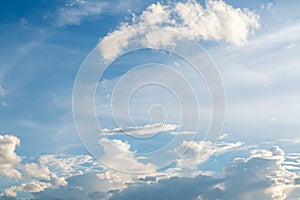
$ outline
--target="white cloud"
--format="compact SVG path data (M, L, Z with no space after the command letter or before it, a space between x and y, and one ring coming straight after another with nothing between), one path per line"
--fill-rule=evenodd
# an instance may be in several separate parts
M56 171L55 172L59 177L63 177L67 178L68 177L97 171L102 170L102 166L89 155L69 155L71 156L63 155L42 155L40 158L40 164L47 167L52 171Z
M50 180L50 175L51 173L47 166L41 165L36 164L38 163L28 163L23 166L25 172L27 176L31 177L40 178L46 180Z
M1 86L0 87L0 96L4 96L6 94L6 90Z
M228 135L229 134L225 133L221 135L220 134L219 140L222 140L228 137Z
M1 194L1 196L16 196L19 191L33 193L42 191L47 188L56 188L62 186L66 186L67 183L64 176L57 175L57 173L50 170L49 169L45 157L41 157L39 163L30 162L26 163L21 163L21 159L15 152L16 146L20 145L20 139L12 135L0 135L0 176L4 176L10 178L18 178L18 181L22 184L18 185L12 186L4 190ZM80 165L80 163L74 163L74 165Z
M17 154L16 156L15 150L16 146L20 145L20 140L16 137L12 135L0 135L0 176L6 176L12 178L21 178L21 174L17 169L20 163L21 159Z
M51 183L48 183L34 180L28 183L24 183L19 186L13 186L9 188L6 189L3 194L5 195L3 196L16 196L18 191L33 193L40 192L46 189L46 188L50 188L52 187Z
M82 19L93 16L99 15L103 10L106 5L106 3L101 1L89 0L80 0L76 1L71 1L68 3L58 11L58 25L62 26L65 25L79 25Z
M252 155L247 158L238 158L232 163L225 168L226 177L225 184L225 189L229 191L228 196L237 196L238 199L245 198L250 198L252 199L272 196L274 200L275 199L283 199L287 196L286 192L290 192L288 186L293 186L296 176L294 173L290 172L283 167L283 162L285 158L285 154L283 150L276 146L268 150L260 149L251 151ZM242 180L244 181L237 181Z
M158 3L148 6L144 12L139 16L134 15L131 22L122 23L117 30L113 31L101 40L99 44L99 48L104 59L111 60L120 55L125 48L131 43L142 44L154 47L166 46L174 44L174 41L180 37L177 33L181 33L185 37L198 40L214 40L218 41L223 40L233 44L240 45L244 44L247 40L248 36L251 32L259 27L259 16L253 12L245 9L234 8L222 1L208 0L206 3L205 7L195 1L179 2L173 4L165 5ZM155 27L164 28L169 30L167 34L163 29L148 31L142 28L146 28L149 27ZM173 30L175 35L171 34ZM142 35L144 36L138 39Z
M61 177L57 176L55 172L51 172L46 166L35 163L28 163L21 166L19 167L23 169L24 176L23 174L22 179L19 179L22 183L19 185L12 186L4 190L1 194L1 196L16 196L18 192L21 192L34 193L43 191L48 188L52 188L53 189L58 188L62 186L67 186L68 184L65 178L66 177ZM39 179L37 180L33 180L31 179ZM30 182L27 181L32 180Z
M179 131L177 132L171 132L172 135L192 135L197 133L193 131Z
M299 34L300 30L300 25L299 21L294 21L287 25L284 25L279 29L271 31L253 39L248 42L246 47L264 47L264 48L281 45L286 45L286 49L291 49L296 47L296 43L295 42L300 40Z
M173 199L182 199L193 200L200 196L204 199L277 199L294 198L289 194L297 193L292 189L296 189L299 187L295 183L297 176L293 173L285 169L282 165L285 155L283 151L277 147L273 147L269 150L259 149L252 151L252 155L246 158L239 158L228 164L221 174L221 176L210 176L200 175L188 178L186 177L172 177L160 179L149 183L143 183L134 185L130 185L125 189L117 191L112 191L112 195L111 199Z
M100 134L103 135L124 134L125 132L126 134L135 135L150 135L155 134L161 132L165 132L174 130L178 128L178 126L176 125L171 124L153 123L155 124L150 124L143 126L130 127L122 128L116 128L111 130L107 129L105 129L101 130Z
M270 10L273 6L273 2L270 2L266 4L263 4L260 6L262 10L263 9Z
M251 151L251 155L245 158L237 158L226 166L217 176L213 173L199 173L198 167L192 174L186 175L179 167L189 167L198 165L205 161L201 155L203 151L208 153L207 157L226 152L242 144L238 142L234 143L220 142L213 146L210 142L201 142L185 141L178 147L177 151L186 146L190 146L190 150L180 158L177 166L166 171L157 172L154 165L140 162L135 156L135 152L130 150L130 145L120 140L110 140L103 138L99 142L103 147L105 155L100 160L119 170L134 172L154 171L148 174L133 174L114 171L109 168L103 170L89 155L71 156L46 155L41 156L38 163L26 163L19 167L23 173L20 185L14 185L4 190L1 195L5 197L15 196L20 192L25 192L33 194L38 199L119 199L135 199L141 197L153 199L180 199L184 198L188 200L200 197L204 199L258 199L283 199L297 196L299 188L296 184L300 179L298 175L290 171L287 166L299 164L299 154L293 154L285 155L284 151L276 146L269 149L258 148ZM14 136L2 136L0 145L6 144L15 157L14 148L21 142ZM112 149L110 145L117 147ZM172 190L167 188L177 188Z
M177 166L181 168L192 169L196 169L198 165L206 161L210 156L218 154L223 153L237 147L241 146L243 144L240 142L232 143L220 142L222 143L213 144L212 142L208 141L198 141L200 142L192 141L188 141L184 140L175 151L178 155L182 155L181 156L177 161Z
M104 155L100 157L101 162L103 162L109 168L119 171L135 173L143 173L155 171L155 167L154 165L149 163L145 164L141 162L139 162L135 156L134 152L130 151L130 146L127 142L123 142L120 140L111 140L104 138L99 139L99 144L103 147L104 153Z
M300 138L298 137L296 138L288 138L278 139L278 141L282 142L286 142L295 144L299 144L300 142Z

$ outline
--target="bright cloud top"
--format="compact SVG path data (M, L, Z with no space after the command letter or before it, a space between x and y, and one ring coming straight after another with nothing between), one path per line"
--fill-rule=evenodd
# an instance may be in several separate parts
M197 169L198 165L199 165L204 162L211 156L217 154L224 153L237 147L241 146L242 144L241 142L231 143L224 142L215 144L209 141L198 141L200 142L192 141L188 141L184 140L178 147L178 148L174 151L180 155L183 151L184 153L177 161L177 165L178 167L187 169L189 168L193 169ZM184 150L187 149L187 151Z
M21 159L20 157L16 155L15 150L16 146L20 145L20 141L17 137L10 135L3 135L5 136L0 135L0 175L3 175L12 178L21 178L21 174L16 168L20 163Z
M104 59L111 60L117 57L130 43L134 43L159 47L174 44L174 40L179 39L178 33L187 38L199 40L214 40L218 41L223 40L236 45L241 45L246 43L249 34L259 27L259 16L255 13L246 9L234 8L222 1L207 0L205 7L195 1L179 2L173 4L165 5L158 3L150 5L146 9L141 15L137 16L133 14L132 20L121 24L118 29L112 32L103 38L99 44L99 48L102 54ZM163 33L162 28L173 31L175 35ZM151 31L144 29L149 27L157 27L161 30L153 30ZM143 39L134 40L138 35L144 35Z

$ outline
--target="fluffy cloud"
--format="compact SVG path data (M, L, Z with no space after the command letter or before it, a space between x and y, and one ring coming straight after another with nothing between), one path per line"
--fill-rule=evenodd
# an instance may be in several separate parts
M16 196L18 191L28 192L30 193L34 193L42 191L46 189L46 188L50 188L52 186L51 183L47 183L34 180L28 183L24 183L19 186L13 186L9 188L4 191L4 196Z
M231 143L223 142L215 144L209 141L201 141L197 142L193 141L188 141L184 140L175 151L178 155L181 155L179 159L177 161L177 166L181 168L197 168L198 165L204 162L211 156L217 154L223 153L237 147L241 146L242 144L241 142Z
M225 197L231 197L235 196L239 199L246 199L244 198L253 199L261 198L270 199L285 199L289 190L294 187L294 181L297 176L293 173L287 170L283 167L283 163L285 156L283 150L278 147L274 147L269 150L261 150L261 149L252 151L252 155L247 158L238 158L232 163L226 167L224 171L225 175L224 187L227 192Z
M89 173L101 170L103 169L102 166L89 155L69 155L71 156L65 155L43 155L40 157L40 161L41 165L46 166L52 171L55 171L56 174L61 177L67 177L84 174L85 173Z
M18 191L33 193L42 191L47 188L55 188L67 185L65 177L56 176L58 175L54 172L50 171L46 165L45 159L40 159L40 163L21 163L21 159L15 152L16 146L20 145L20 139L12 135L0 135L0 175L10 178L17 178L21 182L25 182L18 185L12 186L4 190L0 195L5 197L12 196L16 196Z
M21 178L21 174L17 169L20 163L21 159L20 157L16 155L15 150L16 146L20 145L20 141L17 137L10 135L0 135L0 176L6 176L12 178Z
M145 164L141 162L139 162L135 156L134 152L130 151L130 145L127 143L120 140L110 140L105 138L101 138L99 142L99 144L103 147L104 153L104 155L100 157L101 162L102 162L109 168L119 171L135 173L142 173L155 171L155 167L154 165L149 163Z
M50 175L51 173L47 166L41 165L36 164L38 163L27 163L29 164L25 164L23 168L27 176L32 177L39 178L47 180L50 180Z
M140 44L153 47L158 47L170 45L173 45L175 40L180 38L183 36L192 39L201 40L225 40L230 43L238 45L244 44L247 40L249 33L258 28L259 26L259 16L253 12L247 10L243 10L238 8L234 8L222 1L207 0L205 7L195 1L179 2L173 4L163 5L159 3L153 4L146 8L146 10L139 16L133 15L132 22L126 22L121 24L118 29L112 32L102 39L98 46L104 59L111 60L120 55L125 48L131 43ZM146 30L147 27L157 27L169 30L166 35L163 29ZM183 35L179 37L178 32ZM143 35L143 37L137 37Z
M138 172L153 171L149 174L127 173L115 171L109 168L104 169L89 156L85 155L75 156L69 156L47 155L41 156L38 162L21 164L17 158L18 167L22 183L9 187L2 192L2 199L6 199L12 196L16 196L18 192L25 192L33 194L36 199L139 199L143 196L143 199L218 199L283 199L296 197L300 192L299 188L300 178L296 173L292 172L288 166L299 164L299 154L293 154L285 155L284 151L277 146L267 149L258 148L249 152L250 156L243 158L236 158L219 173L202 173L197 166L207 160L209 156L226 152L241 145L241 142L231 143L219 141L215 146L209 142L201 142L185 141L176 149L177 153L187 146L191 148L179 159L176 167L160 172L155 171L155 166L150 163L146 164L139 161L135 156L135 152L130 150L129 144L120 140L110 140L103 138L98 141L104 150L104 156L100 159L113 168L123 171ZM14 147L20 143L19 139L10 135L1 137L1 148L4 143L15 157L19 158L14 152ZM192 168L196 169L195 173L186 174L182 168ZM203 152L207 153L203 158ZM243 149L249 151L248 147ZM116 148L111 148L111 144Z
M173 177L156 181L155 180L150 183L144 183L136 185L130 185L127 189L116 191L111 191L112 195L111 199L172 199L188 199L186 200L203 199L284 199L294 192L293 189L298 188L295 182L299 179L297 175L285 169L282 164L285 156L284 152L279 147L273 147L269 150L260 149L252 151L250 156L246 158L239 158L228 164L222 173L217 176L208 176L200 175L188 178L186 177Z
M153 123L155 124L149 124L144 126L140 126L123 128L116 128L111 130L107 129L105 129L101 130L100 134L103 135L124 134L122 133L124 133L136 135L150 135L155 134L161 132L171 131L177 129L178 127L177 125L169 124Z

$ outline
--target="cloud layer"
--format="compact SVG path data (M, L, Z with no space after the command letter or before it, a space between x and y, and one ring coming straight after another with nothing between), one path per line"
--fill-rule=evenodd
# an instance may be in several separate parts
M299 167L289 168L299 165L299 154L287 154L277 146L266 148L257 147L251 150L249 156L237 158L225 165L223 171L213 173L200 171L201 164L210 159L211 156L231 151L243 144L239 142L230 142L220 141L215 145L205 142L184 141L173 153L177 153L187 145L191 148L177 161L177 165L162 171L155 171L155 166L150 163L146 164L139 161L135 156L135 152L131 151L129 143L118 140L111 140L102 138L99 142L104 147L104 155L101 159L112 165L117 165L118 169L136 171L148 169L154 172L146 174L137 174L118 172L100 165L88 155L69 156L47 155L40 156L38 162L29 162L22 164L21 158L14 153L16 145L20 144L20 140L16 137L11 135L3 135L1 139L1 175L10 178L19 178L21 184L9 186L1 194L3 199L15 196L20 192L32 193L36 199L137 199L145 199L215 199L278 199L295 198L300 191ZM208 152L204 158L200 156L203 150ZM118 148L113 150L108 145L112 143ZM3 170L4 163L14 163L10 165ZM250 146L237 151L249 151ZM14 161L8 161L8 155Z
M253 150L248 158L238 158L227 165L222 173L218 176L199 175L194 177L172 177L165 179L164 178L150 182L137 185L130 185L126 190L112 191L112 199L156 199L160 200L169 199L186 199L188 200L203 199L285 199L288 197L292 199L296 196L287 196L294 190L299 190L299 186L295 182L298 176L283 167L283 162L285 155L283 151L278 147L272 147L270 150L262 149Z

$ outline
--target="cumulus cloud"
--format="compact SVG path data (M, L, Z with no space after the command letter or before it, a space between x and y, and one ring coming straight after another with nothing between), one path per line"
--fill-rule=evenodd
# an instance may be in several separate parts
M102 166L89 155L43 155L40 157L40 161L41 165L46 166L52 171L55 171L56 174L61 177L67 177L84 174L85 173L89 173L101 170L103 169Z
M19 185L15 185L8 188L4 190L1 194L1 196L8 197L12 196L12 197L16 196L18 192L23 192L34 193L43 191L48 188L54 189L59 187L68 185L67 180L66 182L65 177L59 177L53 172L49 171L49 170L46 166L40 165L36 163L29 163L20 167L24 170L23 172L24 174L20 180L20 181L24 182ZM33 181L28 182L28 180L32 180ZM31 179L39 179L37 180L33 180Z
M15 148L19 145L20 145L20 140L16 137L12 135L0 135L0 175L12 178L21 178L21 174L18 170L17 167L19 166L21 159L15 152Z
M271 199L285 199L287 195L288 189L294 186L294 180L297 176L283 167L283 162L285 158L285 154L283 150L276 146L268 150L260 149L252 151L252 155L247 158L238 158L224 169L225 179L224 183L226 192L226 197L231 197L235 196L239 199L247 198L254 199L260 198Z
M223 142L215 144L209 141L198 141L200 142L192 141L188 141L184 140L175 151L178 155L181 155L177 161L177 166L181 168L197 168L198 165L206 161L210 156L218 154L223 153L237 147L241 146L242 144L241 142L231 143Z
M139 199L143 196L143 199L218 199L283 199L296 197L300 192L299 188L300 176L288 169L291 164L299 164L299 154L286 154L283 150L276 146L266 149L257 147L251 151L249 156L242 158L236 158L230 163L225 165L224 171L211 173L199 172L199 168L195 168L197 173L193 173L188 175L182 172L184 167L198 166L211 156L226 152L241 145L241 142L232 143L221 141L214 145L209 142L203 142L184 141L177 149L177 153L187 146L191 148L179 159L176 168L171 167L167 170L158 172L153 164L140 162L135 156L135 152L130 150L130 146L127 142L102 138L99 142L104 150L104 156L100 159L110 166L119 170L135 172L154 171L148 174L137 174L118 172L104 166L101 166L88 155L71 156L45 155L41 156L37 163L29 163L21 164L18 158L18 167L22 183L8 187L1 194L4 199L15 196L20 192L32 193L36 199ZM14 152L15 146L21 143L16 136L7 135L1 137L0 147L5 147L10 150L11 158L15 157L19 158ZM200 157L203 151L208 152L207 157ZM6 157L0 157L2 162ZM112 149L110 145L117 147ZM244 147L244 151L249 149Z
M3 191L0 196L6 196L4 197L12 196L16 196L19 191L33 193L42 191L47 188L56 188L62 186L66 186L67 184L65 177L59 176L54 172L50 170L46 165L45 159L42 159L37 163L32 162L24 163L21 162L22 159L15 152L16 146L20 145L20 139L12 135L0 135L0 176L4 176L10 178L18 178L18 181L23 182L19 185L15 185L8 188Z
M112 195L111 199L175 199L182 199L193 200L198 198L209 199L284 199L290 195L296 187L295 183L298 177L297 175L285 169L282 164L285 156L284 152L278 147L273 147L269 150L259 149L252 151L250 156L246 158L239 158L228 164L220 175L216 176L208 176L200 175L188 178L186 177L174 177L163 179L149 183L144 183L137 185L129 185L127 189L111 191Z
M130 150L130 144L127 143L120 140L111 140L104 138L99 139L99 144L103 147L104 153L104 155L100 157L101 162L102 162L110 168L114 169L118 171L129 172L140 173L156 171L154 170L156 169L154 165L150 163L145 164L141 162L139 162L137 158L135 156L134 152Z
M253 12L245 9L235 8L222 1L208 0L204 6L195 1L179 2L171 4L165 5L158 3L148 6L140 16L133 15L132 21L123 23L114 31L110 33L100 41L99 48L104 59L111 60L117 57L129 44L129 43L140 44L153 47L161 47L170 45L174 45L175 40L185 37L198 40L214 40L218 41L223 40L236 45L241 45L246 43L249 34L259 27L259 16ZM151 30L143 29L149 27L159 27L160 29ZM167 34L163 29L169 30ZM181 36L177 34L181 32Z
M24 183L19 186L13 186L5 190L4 193L5 196L16 196L18 191L33 193L39 192L45 190L46 188L50 188L52 186L51 183L47 183L34 180L28 183Z
M50 175L51 173L47 166L41 165L36 164L38 163L27 163L29 164L25 164L23 168L27 176L32 177L39 178L47 180L50 180Z
M122 133L124 133L136 135L150 135L155 134L161 132L171 131L177 129L178 127L177 125L169 124L153 123L155 124L150 124L143 126L139 126L123 128L116 128L111 130L107 129L105 129L101 130L100 134L103 135L124 134Z

